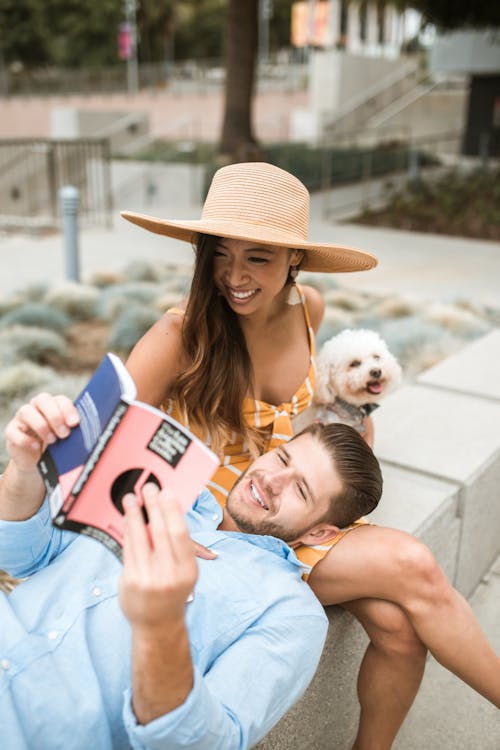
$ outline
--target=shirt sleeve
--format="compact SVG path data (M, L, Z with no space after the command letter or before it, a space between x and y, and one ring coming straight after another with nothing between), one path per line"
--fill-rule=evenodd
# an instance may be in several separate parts
M8 521L0 520L0 567L12 575L20 578L28 576L49 564L52 559L63 551L73 539L75 535L70 532L64 532L54 527L51 522L49 506L46 498L37 513L27 520L19 521Z
M248 628L246 633L221 654L204 676L196 670L193 688L184 703L173 711L145 725L138 725L132 710L130 692L125 695L124 720L134 750L245 750L261 740L303 693L315 673L326 637L327 621L322 613L284 618L283 612L271 613Z

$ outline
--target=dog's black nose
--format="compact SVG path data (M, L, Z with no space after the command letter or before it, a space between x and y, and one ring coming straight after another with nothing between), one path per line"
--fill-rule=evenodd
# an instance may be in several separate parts
M370 376L376 379L378 379L380 378L382 373L381 369L374 369L370 370Z

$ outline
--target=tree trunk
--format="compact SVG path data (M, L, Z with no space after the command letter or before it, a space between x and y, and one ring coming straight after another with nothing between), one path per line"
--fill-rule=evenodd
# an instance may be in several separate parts
M252 111L255 77L255 71L258 43L258 14L259 0L229 0L227 9L225 43L226 71L225 94L225 106L222 132L218 150L219 158L226 163L257 160L261 159L262 155L253 134Z

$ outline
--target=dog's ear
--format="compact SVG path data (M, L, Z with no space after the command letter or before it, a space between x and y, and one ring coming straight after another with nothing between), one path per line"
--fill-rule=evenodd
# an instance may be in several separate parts
M326 353L323 349L317 360L316 379L316 386L314 396L314 403L327 404L333 402L337 394L334 387L332 368L331 363L326 355Z
M388 351L387 364L387 372L390 377L390 388L391 390L399 386L402 380L402 369L397 359Z

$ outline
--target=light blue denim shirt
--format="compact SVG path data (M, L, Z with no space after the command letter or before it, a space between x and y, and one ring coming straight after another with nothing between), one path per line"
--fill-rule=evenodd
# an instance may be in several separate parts
M99 541L52 528L46 502L35 516L24 522L0 522L0 567L19 577L30 576L8 596L0 594L0 744L3 750L67 750L150 749L235 750L252 746L267 732L304 691L317 667L328 625L322 608L301 577L301 568L291 548L276 538L217 531L223 514L210 493L204 492L187 516L193 538L220 553L216 560L199 560L199 575L192 602L185 607L195 674L194 685L186 701L175 710L145 725L137 725L131 706L130 628L118 604L117 589L122 564Z

